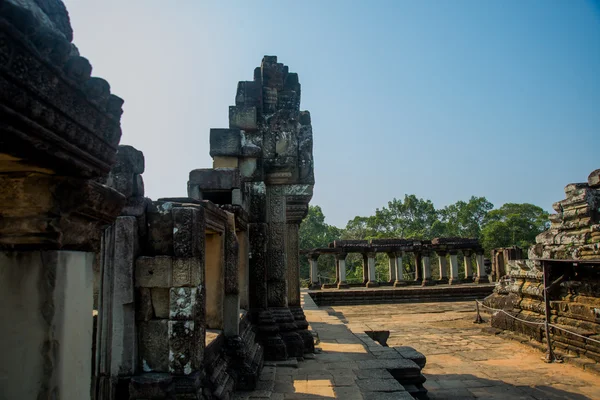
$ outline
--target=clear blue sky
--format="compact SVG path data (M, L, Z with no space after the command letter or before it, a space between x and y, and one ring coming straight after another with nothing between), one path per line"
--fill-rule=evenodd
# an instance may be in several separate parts
M585 181L589 173L600 166L600 1L561 0L466 1L243 1L67 0L75 35L74 42L94 66L94 75L108 79L114 93L125 98L122 142L142 150L146 156L145 189L150 198L185 195L189 170L212 166L209 154L209 128L228 126L228 106L233 104L238 80L252 80L253 72L264 54L275 55L299 75L302 86L302 108L312 112L316 184L313 204L321 205L329 223L342 227L356 215L369 215L393 198L415 193L441 207L474 195L487 197L497 208L506 202L529 202L550 210L552 202L564 199L563 187L568 183Z

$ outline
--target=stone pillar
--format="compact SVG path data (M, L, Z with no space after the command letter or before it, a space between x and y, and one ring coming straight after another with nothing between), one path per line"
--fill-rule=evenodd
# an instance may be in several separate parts
M288 305L294 317L295 323L298 329L298 333L302 338L304 345L304 353L314 353L314 340L311 332L308 331L308 323L301 307L300 288L299 265L299 230L300 220L288 221L287 228L287 249L288 271Z
M430 257L429 253L423 253L421 259L422 257L422 267L423 271L422 280L422 286L427 286L435 284L432 280L431 276L431 272Z
M271 313L279 329L280 335L285 345L286 352L280 352L275 355L275 359L285 359L289 357L301 357L304 353L304 343L297 331L297 327L294 321L294 317L288 307L287 288L287 251L286 240L287 232L286 199L283 187L276 185L267 185L267 214L268 230L267 253L267 295L268 309ZM274 350L280 348L280 344L272 342L269 346ZM276 340L276 336L271 339Z
M347 254L345 253L341 253L339 254L335 254L336 262L339 266L339 281L338 286L337 284L338 289L342 289L349 288L349 286L346 282L346 258Z
M105 230L102 242L102 249L99 255L100 261L100 287L96 335L96 358L94 362L94 386L99 399L114 399L122 386L126 389L128 384L127 377L133 375L138 372L138 353L134 280L135 270L135 262L139 248L138 237L138 225L135 217L118 217L114 224Z
M463 251L464 258L465 280L468 284L473 282L473 273L471 261L471 251L467 250Z
M282 195L278 187L267 186L267 207L268 229L267 255L268 259L267 278L267 299L269 307L287 307L287 270L286 247L286 211L285 196Z
M0 394L7 399L20 399L57 398L59 393L61 399L89 399L92 373L92 314L93 282L92 265L95 256L93 252L65 251L0 252L0 291L2 298L0 305L0 318L4 321L0 346L0 367L1 375Z
M231 213L227 213L227 226L224 235L224 292L223 315L223 332L226 338L239 337L240 309L239 283L238 280L238 268L239 246L236 235L235 222L235 215Z
M415 274L414 281L417 282L422 282L423 278L421 272L422 272L421 268L422 260L422 255L419 251L414 253L415 267Z
M451 251L449 252L450 256L450 278L448 283L451 285L456 284L461 282L461 279L459 278L457 252L455 251Z
M335 278L334 285L336 285L337 286L340 281L340 266L338 258L334 256L335 258Z
M442 251L438 252L436 252L438 257L439 263L439 273L440 279L439 277L438 283L448 283L447 265L447 261L446 257L447 253Z
M369 281L369 272L368 261L368 257L367 253L362 253L363 261L363 265L362 263L363 269L363 285L365 285L366 286Z
M479 250L476 254L477 276L475 279L475 283L479 283L482 284L486 283L490 283L489 278L485 270L484 259L484 255L482 251L480 253Z
M388 252L390 253L387 253L389 260L389 282L393 284L396 280L396 254L392 252Z
M366 287L378 287L379 285L376 278L375 263L375 261L376 253L372 252L368 253L367 252L368 266L368 281L366 285Z
M287 222L287 275L288 297L288 307L300 307L301 303L300 292L299 261L299 223L291 223Z
M311 284L309 288L311 290L317 290L321 289L321 286L318 277L318 261L319 255L318 253L316 254L310 254L309 258L310 268Z
M396 259L396 264L395 262L396 270L396 279L394 283L395 288L396 287L401 286L404 286L408 283L404 280L403 273L403 256L404 252L397 252L395 253Z
M238 231L237 236L239 248L238 269L238 276L240 296L240 309L249 310L249 242L248 231Z

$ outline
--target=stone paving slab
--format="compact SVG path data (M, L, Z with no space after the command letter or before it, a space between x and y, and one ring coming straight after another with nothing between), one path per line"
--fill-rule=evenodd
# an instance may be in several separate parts
M544 354L526 345L482 332L483 325L473 324L476 309L473 302L416 303L392 305L337 306L325 308L330 314L348 322L347 326L354 332L389 330L390 336L387 341L388 346L409 346L424 354L428 360L423 372L427 380L425 384L430 399L525 399L529 400L556 399L600 399L600 377L568 364L546 364L542 360Z
M543 354L525 345L483 332L481 325L473 324L475 305L471 302L415 303L396 305L340 306L319 308L308 298L304 305L305 313L312 329L318 333L322 352L309 359L297 363L297 367L279 367L277 363L266 365L260 380L272 381L272 385L262 385L263 390L248 393L238 392L234 398L238 400L263 399L282 400L295 399L398 400L413 399L387 370L387 363L396 365L408 361L401 358L385 358L397 346L409 346L424 354L427 360L423 373L427 379L424 385L428 390L429 399L444 399L514 399L539 400L566 399L583 400L600 399L600 377L568 364L547 364L542 361ZM390 330L389 349L371 341L364 331Z

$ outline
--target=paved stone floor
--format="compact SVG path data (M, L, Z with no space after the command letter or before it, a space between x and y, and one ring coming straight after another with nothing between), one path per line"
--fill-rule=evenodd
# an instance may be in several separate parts
M374 359L373 348L365 346L357 335L369 330L390 330L389 346L411 346L427 356L427 364L423 371L430 399L572 399L600 399L600 377L568 364L547 364L542 361L543 354L525 345L481 332L482 325L473 324L475 305L471 302L391 304L380 305L317 307L308 297L304 304L305 312L313 330L319 335L322 352L300 363L266 364L257 392L236 393L236 399L326 399L330 398L375 400L411 398L385 369L369 369L369 363L365 361Z

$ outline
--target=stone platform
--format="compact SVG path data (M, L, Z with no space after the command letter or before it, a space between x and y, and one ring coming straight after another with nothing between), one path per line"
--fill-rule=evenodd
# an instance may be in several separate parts
M414 285L403 287L382 286L373 288L355 287L351 287L347 289L331 289L311 290L307 292L318 306L348 305L408 303L423 302L464 301L482 299L492 293L494 288L494 284L484 284L464 283L466 284L455 285L441 284L433 286L418 286Z
M543 353L522 344L487 333L486 325L472 324L475 314L475 302L408 303L401 306L376 305L317 307L310 299L307 292L303 292L305 312L312 329L318 333L322 352L305 361L268 365L264 368L256 392L237 392L233 398L240 400L257 399L284 400L301 399L411 399L397 387L388 370L364 368L378 355L382 357L396 346L412 346L427 357L427 364L422 372L428 380L424 383L429 399L504 399L543 400L562 399L587 400L600 398L600 377L568 364L547 364L542 361ZM389 331L388 347L367 346L362 340L365 331L383 331Z

